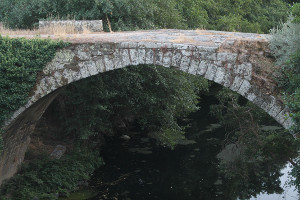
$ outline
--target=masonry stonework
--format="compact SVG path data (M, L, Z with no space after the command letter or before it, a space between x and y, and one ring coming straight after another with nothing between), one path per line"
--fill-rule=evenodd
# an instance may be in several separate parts
M99 32L103 31L103 25L102 20L59 20L57 21L39 21L39 28L43 28L61 26L73 26L77 32L83 32L84 30L88 30L94 32Z
M59 89L75 81L109 71L133 65L149 64L175 68L191 74L198 75L222 85L240 94L261 108L288 130L292 125L292 119L288 118L289 110L283 103L276 89L276 85L272 79L273 62L268 49L268 36L264 35L220 32L212 31L199 32L195 31L159 30L160 31L128 32L124 33L104 34L97 36L92 35L84 38L69 40L72 44L68 47L57 52L54 59L49 63L39 75L36 85L30 94L28 103L20 108L6 124L7 131L4 137L5 148L0 158L0 182L5 179L11 177L17 170L24 157L31 133L37 121L48 106L59 92Z

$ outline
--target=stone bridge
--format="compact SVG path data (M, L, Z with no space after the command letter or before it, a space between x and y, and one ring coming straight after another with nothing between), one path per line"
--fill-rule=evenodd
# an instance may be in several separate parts
M272 75L275 70L274 61L268 48L268 35L197 30L193 31L179 30L158 30L156 31L146 31L90 34L82 35L64 35L63 39L70 42L70 46L57 52L55 57L38 76L36 84L29 95L28 103L15 112L13 116L6 124L4 138L5 147L0 159L0 182L14 175L24 158L25 153L30 141L30 133L34 130L36 123L53 100L59 93L61 88L75 81L112 70L123 68L127 66L145 64L176 68L190 74L198 75L224 86L240 94L264 110L279 123L287 129L292 125L291 119L286 117L290 111L283 104ZM56 36L42 35L42 37L56 39ZM35 36L25 36L30 38Z

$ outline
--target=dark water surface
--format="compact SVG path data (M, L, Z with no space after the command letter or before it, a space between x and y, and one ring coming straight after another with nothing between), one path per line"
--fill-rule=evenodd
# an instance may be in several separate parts
M237 195L241 192L244 193L249 191L234 191L234 181L224 179L223 175L219 173L219 161L217 157L222 147L222 129L218 128L218 124L212 124L199 135L191 138L198 143L177 146L174 150L157 146L155 140L147 137L140 133L131 133L131 139L127 141L117 138L108 142L106 147L102 154L104 158L106 165L98 169L95 173L91 181L88 190L82 191L74 194L68 199L87 199L91 200L106 199L138 200L145 199L155 199L166 200L170 199L187 200L218 200L237 199ZM285 199L296 199L285 196ZM256 197L263 200L267 199ZM244 183L248 185L253 183Z
M272 193L285 191L280 186L279 176L281 176L280 171L283 167L278 167L278 173L270 172L267 177L262 177L264 174L255 174L245 178L243 174L234 174L234 171L227 172L224 168L220 167L220 158L229 157L228 160L235 156L231 146L227 146L227 151L222 151L224 148L224 130L216 121L208 115L208 111L204 108L201 112L196 113L192 116L193 120L192 126L188 130L186 136L188 140L184 141L173 150L157 145L155 140L149 137L142 132L129 132L125 134L131 138L127 140L118 137L107 139L106 145L101 154L106 164L95 172L90 182L89 187L82 191L73 194L68 200L83 199L96 200L103 199L138 200L146 199L171 200L226 200L249 199L252 195L252 199L271 200L276 200L278 196L258 196L262 192ZM299 198L286 195L281 199L294 200ZM272 166L264 166L267 168L272 168ZM253 166L255 169L255 162Z

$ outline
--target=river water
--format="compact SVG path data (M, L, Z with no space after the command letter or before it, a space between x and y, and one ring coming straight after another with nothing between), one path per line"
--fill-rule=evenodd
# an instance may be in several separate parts
M253 200L257 199L262 200L300 200L299 196L294 188L286 185L289 178L288 173L290 169L289 165L280 165L275 162L269 165L253 163L253 165L240 165L250 172L246 174L239 170L232 170L222 167L222 160L231 159L237 155L233 151L235 145L230 145L224 146L225 130L218 124L216 120L209 116L206 109L193 115L194 119L201 118L201 121L194 120L192 127L188 129L186 134L187 140L184 141L173 150L157 145L155 139L150 138L144 133L139 131L126 133L130 138L125 139L119 136L114 138L107 138L106 145L103 149L101 154L106 164L100 168L96 170L90 182L88 187L71 195L68 200L82 199L95 200L101 199L140 200L144 199L175 200L230 200L249 199ZM236 169L232 165L230 169ZM267 171L263 174L259 171ZM257 168L261 170L254 170Z
M218 136L221 130L216 129L217 124L209 125L205 131L207 132L196 140L197 143L186 145L180 145L173 150L157 146L155 140L147 137L140 133L131 133L131 138L128 142L118 138L108 141L106 149L102 152L106 165L98 169L95 173L88 188L73 194L69 199L87 199L91 200L106 199L121 199L128 200L155 199L166 200L170 199L187 200L210 200L219 199L221 200L240 199L236 196L241 193L251 193L254 191L246 191L254 188L245 186L245 191L235 191L234 180L225 182L220 173L218 156L220 152L220 148ZM284 184L288 177L288 173L285 172L281 186L284 190L283 194L260 194L257 190L257 196L250 199L271 200L283 199L290 200L298 200L297 193L293 188L288 187L284 188ZM288 170L288 167L281 172ZM254 183L244 183L248 185Z

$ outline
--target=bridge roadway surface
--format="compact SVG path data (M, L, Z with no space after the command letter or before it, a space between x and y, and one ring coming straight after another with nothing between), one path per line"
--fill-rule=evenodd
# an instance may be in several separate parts
M270 35L264 34L245 33L235 32L230 32L207 30L187 30L165 29L159 30L132 31L124 32L114 32L110 33L106 32L93 33L89 34L76 34L46 35L48 34L39 35L38 37L46 39L48 38L53 39L60 39L74 43L103 43L110 42L114 43L127 42L147 42L166 43L170 43L191 44L197 46L202 46L219 47L224 41L229 40L266 41L270 39ZM9 37L15 37L36 38L37 35L9 35Z

